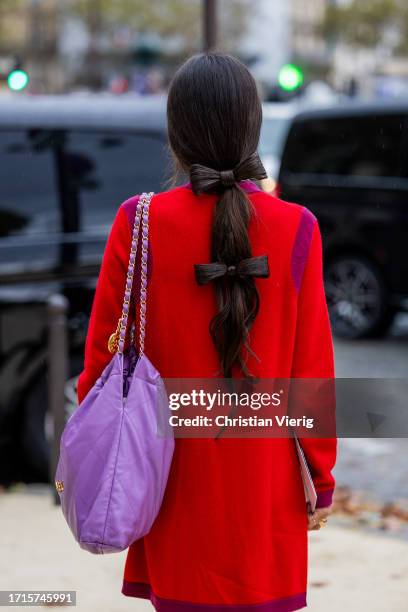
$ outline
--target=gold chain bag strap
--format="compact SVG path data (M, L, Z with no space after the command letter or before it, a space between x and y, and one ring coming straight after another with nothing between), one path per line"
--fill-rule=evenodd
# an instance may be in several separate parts
M146 315L147 260L148 252L148 215L150 202L155 192L143 192L140 197L136 209L128 267L123 304L121 315L118 320L117 328L110 336L108 342L108 350L112 353L123 353L130 307L132 286L133 285L134 271L139 240L140 226L142 223L141 258L140 310L139 347L139 354L142 355L144 351ZM134 330L134 322L131 328L131 341L133 344Z

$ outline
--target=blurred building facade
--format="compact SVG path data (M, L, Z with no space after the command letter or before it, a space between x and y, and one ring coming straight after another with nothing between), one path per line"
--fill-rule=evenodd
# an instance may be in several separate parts
M292 54L295 58L300 58L312 65L326 64L327 58L327 43L319 27L323 20L327 4L327 0L315 0L305 3L304 0L290 0L290 46Z
M245 54L256 58L251 65L252 71L264 86L265 90L276 87L280 68L287 63L292 62L298 65L305 73L307 80L327 75L329 55L327 42L320 27L324 17L327 4L327 0L313 0L307 3L302 0L290 0L286 3L279 0L259 0L254 3L251 21L243 42L243 50Z
M24 68L30 73L31 93L54 92L83 88L100 89L108 87L111 82L120 90L123 72L132 80L132 64L138 63L135 59L138 47L144 47L142 54L150 50L152 57L142 59L147 65L157 50L161 55L160 60L162 64L180 61L183 57L183 37L168 34L164 37L156 32L137 31L134 26L137 19L112 26L106 14L106 5L102 2L77 2L73 0L3 0L0 4L0 59L13 57L24 64ZM230 40L220 37L220 48L234 52L250 63L256 77L262 81L271 82L276 79L280 67L294 57L315 59L322 51L324 44L314 30L324 9L325 0L313 0L305 13L302 1L261 0L230 2L220 0L218 13L221 24L232 31L236 48L231 47ZM196 23L197 33L191 37L197 47L189 50L200 50L200 28ZM196 5L196 18L189 20L197 22L200 16L200 1L186 3L186 7Z
M133 86L140 90L148 88L157 90L178 63L191 53L202 49L202 0L187 1L169 0L165 11L160 0L148 0L133 3L125 0L107 1L99 0L0 0L0 69L4 73L11 62L23 64L30 77L29 91L33 93L70 91L81 89L102 91L112 87L117 91L125 91ZM237 53L241 35L246 27L246 17L250 4L249 0L219 0L218 13L221 48Z
M165 87L176 65L188 55L202 49L202 0L168 0L165 12L161 0L146 0L146 11L141 10L143 2L96 0L0 0L0 91L7 91L6 75L14 65L23 66L30 78L28 90L32 93L54 93L79 90L113 91L117 93L159 91ZM305 81L324 80L340 91L357 95L393 95L399 92L408 95L408 51L399 51L396 47L398 36L392 25L379 23L385 35L374 43L364 45L351 41L340 27L334 35L328 33L326 20L329 9L349 7L353 24L354 10L357 19L362 19L357 0L286 0L218 0L219 48L234 53L246 61L265 90L276 84L280 68L289 61L296 64L304 71ZM393 19L397 19L398 0L389 0L391 8L395 4Z
M33 0L27 1L17 0L13 2L7 0L0 2L0 61L4 68L14 65L23 68L28 73L33 84L32 93L44 93L49 83L54 90L59 90L63 81L63 76L60 71L57 50L59 31L59 13L61 6L57 0Z
M291 15L291 3L278 0L257 0L254 4L241 45L240 49L243 56L249 59L252 71L261 83L267 84L276 81L280 67L290 59L291 53L290 33Z

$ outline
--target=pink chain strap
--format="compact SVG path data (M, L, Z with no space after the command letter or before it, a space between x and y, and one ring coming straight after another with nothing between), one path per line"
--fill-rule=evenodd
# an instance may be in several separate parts
M108 343L109 350L113 353L116 352L123 353L129 313L131 292L133 283L134 271L139 240L140 225L142 222L142 244L140 298L140 319L139 342L139 354L142 355L144 351L146 316L147 278L148 242L149 216L149 206L154 192L143 192L140 197L137 205L132 235L132 239L126 281L121 317L119 319L117 329L111 336Z
M141 270L140 301L140 319L139 342L139 353L141 356L144 352L146 316L147 281L148 240L149 222L149 208L151 199L153 195L153 192L149 192L144 200L142 216L142 247Z

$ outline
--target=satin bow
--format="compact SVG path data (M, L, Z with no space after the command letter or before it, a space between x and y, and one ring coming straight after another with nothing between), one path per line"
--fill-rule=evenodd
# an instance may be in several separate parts
M194 264L196 280L199 285L203 285L216 279L225 276L233 276L242 278L251 277L265 278L269 277L268 255L262 255L241 260L237 265L228 265L222 262L215 262L207 264Z

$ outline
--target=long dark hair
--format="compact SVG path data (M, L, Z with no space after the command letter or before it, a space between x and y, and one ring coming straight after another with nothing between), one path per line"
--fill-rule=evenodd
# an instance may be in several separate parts
M193 55L178 70L170 83L167 106L168 134L170 147L180 168L189 176L194 193L217 193L219 197L215 207L212 229L211 246L211 265L196 265L196 279L201 284L214 281L217 298L218 312L210 322L210 332L220 358L223 375L230 378L233 365L238 364L245 374L249 375L242 352L244 346L251 352L247 342L249 330L259 311L259 295L253 276L268 276L257 269L259 258L253 258L248 233L248 225L253 212L251 202L246 193L239 185L240 180L266 178L266 173L257 153L262 117L262 108L255 81L246 66L231 55L213 52Z

